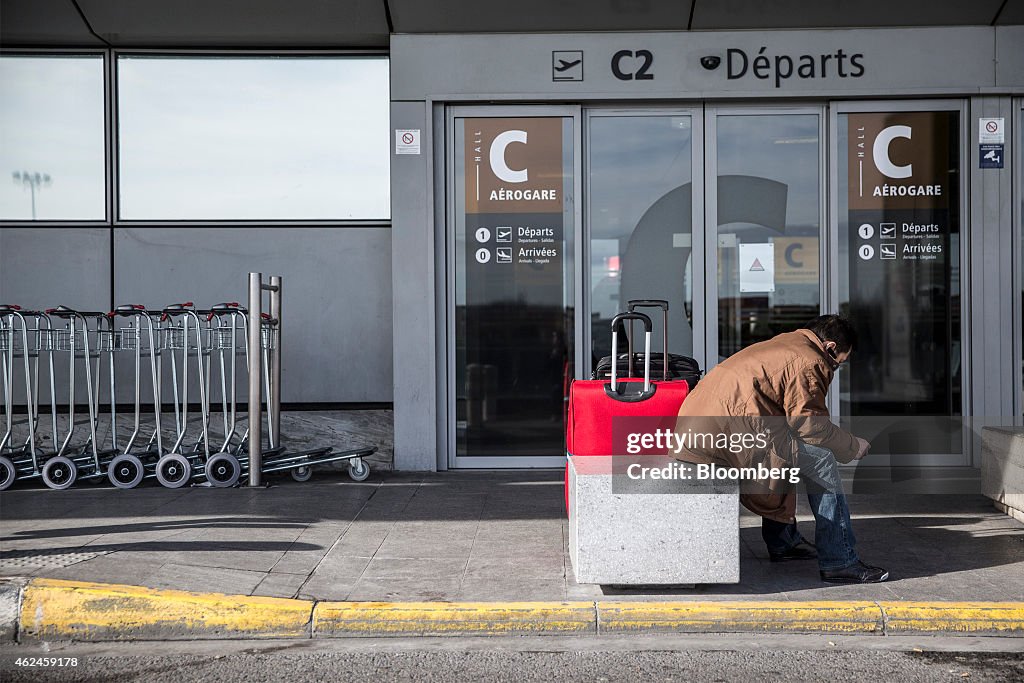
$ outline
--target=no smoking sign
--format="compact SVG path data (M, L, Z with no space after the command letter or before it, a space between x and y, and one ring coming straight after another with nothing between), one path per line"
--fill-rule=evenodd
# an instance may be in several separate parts
M421 131L418 129L395 129L395 153L399 155L406 154L419 155L421 152Z
M1003 144L1005 141L1005 129L1004 118L979 118L979 144Z

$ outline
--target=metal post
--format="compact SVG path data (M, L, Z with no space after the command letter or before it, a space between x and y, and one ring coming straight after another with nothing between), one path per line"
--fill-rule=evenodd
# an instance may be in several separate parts
M249 485L256 487L261 486L262 453L261 449L262 441L261 429L262 425L261 408L262 355L261 340L262 273L249 273L249 294L248 309L249 323L248 332L249 376L248 418L249 424Z
M280 424L281 412L281 348L283 327L282 314L282 293L281 288L282 278L278 276L270 276L270 314L272 319L276 321L276 344L273 344L270 353L270 389L268 399L268 412L270 416L270 433L271 441L274 446L280 446L281 440Z

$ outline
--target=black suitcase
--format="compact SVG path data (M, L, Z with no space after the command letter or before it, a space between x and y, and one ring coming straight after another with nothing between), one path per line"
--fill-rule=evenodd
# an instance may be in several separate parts
M679 354L663 353L651 357L651 378L660 377L664 380L686 380L692 392L702 374L699 364L694 358ZM663 300L629 300L628 305L629 312L633 312L638 308L658 307L663 310L664 350L668 348L667 330L668 316L668 302ZM611 355L600 359L592 374L591 379L609 379L611 372ZM618 353L616 375L624 377L631 375L629 365L630 353ZM643 368L645 360L643 350L632 354L633 368Z

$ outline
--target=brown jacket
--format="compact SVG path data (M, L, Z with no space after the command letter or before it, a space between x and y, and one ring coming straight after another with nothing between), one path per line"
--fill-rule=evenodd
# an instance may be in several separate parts
M745 450L736 453L727 448L705 447L684 449L677 457L688 462L703 463L715 462L731 467L756 466L760 461L767 467L796 467L798 440L831 450L839 462L850 462L858 454L858 443L854 436L834 425L828 418L826 395L837 364L826 352L823 344L812 331L800 329L745 348L719 364L707 374L682 404L676 430L678 434L688 430L727 433L739 430L768 431L772 434L768 451ZM751 512L785 523L794 520L796 499L793 487L782 481L773 481L765 495L743 495L740 500ZM786 420L757 420L772 417Z

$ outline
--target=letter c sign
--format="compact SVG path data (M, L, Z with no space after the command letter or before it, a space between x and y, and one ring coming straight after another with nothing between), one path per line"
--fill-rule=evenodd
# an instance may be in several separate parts
M912 177L912 164L897 166L890 160L889 149L892 142L896 137L911 139L912 129L905 125L888 126L880 132L873 143L873 158L875 165L882 174L895 179Z
M489 155L489 160L492 171L497 178L508 183L522 183L528 180L528 169L518 170L509 169L505 157L506 148L513 142L527 144L527 132L522 130L511 130L503 132L496 136L491 145Z
M803 247L803 243L792 243L785 249L784 256L785 260L789 267L794 268L803 268L804 264L803 260L797 261L795 254L798 251L802 251Z

